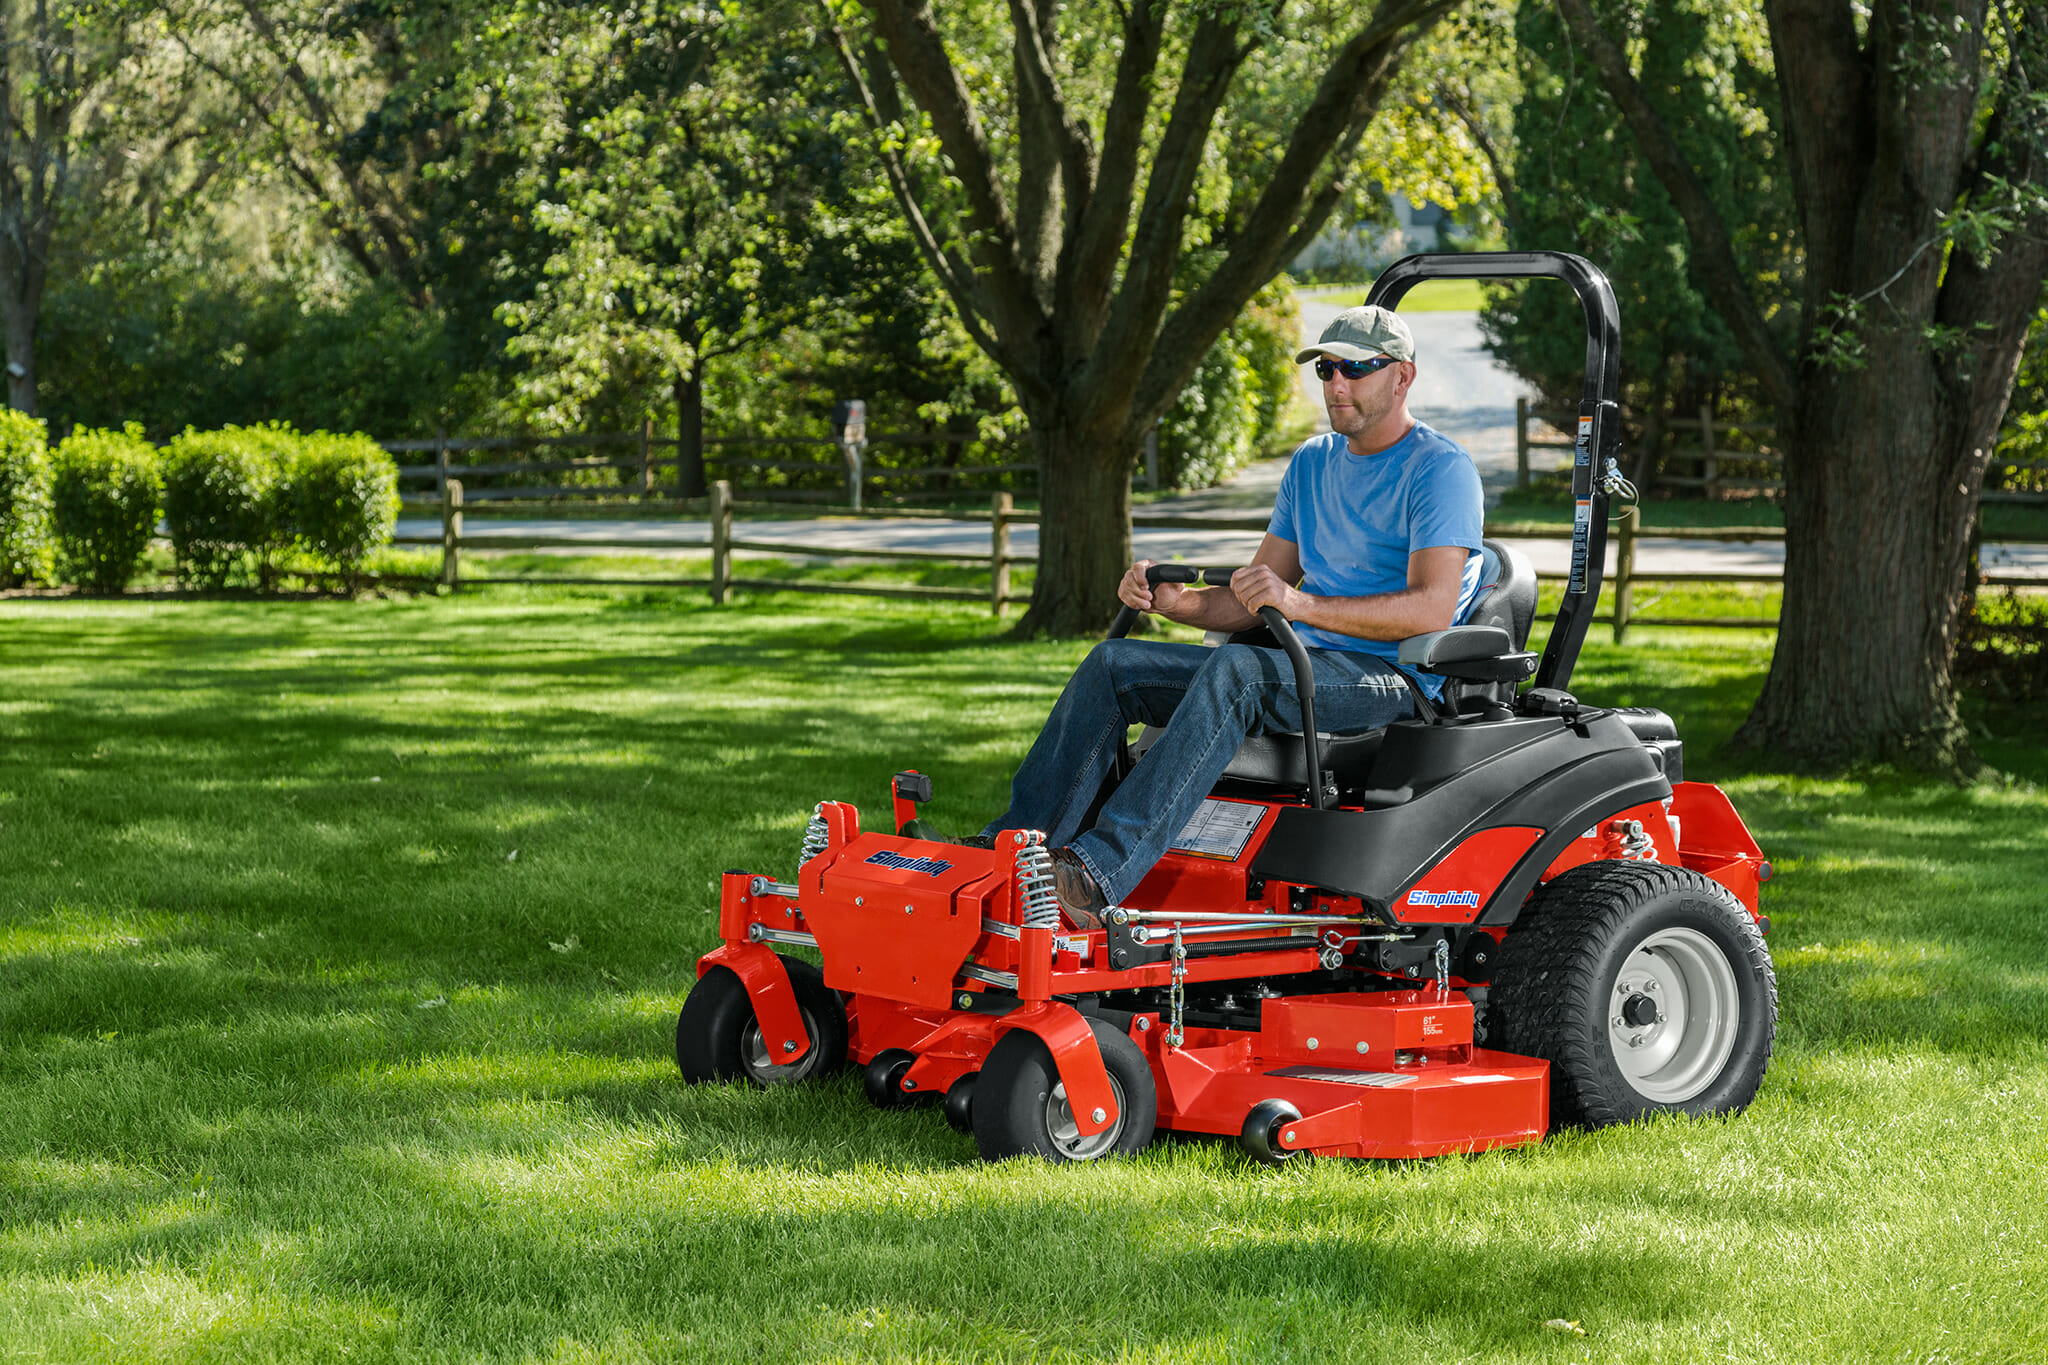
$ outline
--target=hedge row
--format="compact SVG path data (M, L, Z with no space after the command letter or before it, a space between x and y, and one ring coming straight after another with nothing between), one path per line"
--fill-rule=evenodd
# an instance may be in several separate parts
M98 592L120 592L133 576L161 517L167 523L180 582L203 587L223 587L237 572L263 587L273 586L286 556L299 551L356 582L366 555L390 539L398 507L396 466L374 441L363 435L303 434L282 426L185 432L159 451L132 425L122 431L78 429L50 452L43 422L11 410L0 410L0 587L65 580Z

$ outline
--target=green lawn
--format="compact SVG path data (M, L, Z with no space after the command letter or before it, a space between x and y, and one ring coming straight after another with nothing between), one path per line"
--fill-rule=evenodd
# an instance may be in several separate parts
M1477 311L1483 304L1482 285L1477 279L1428 280L1413 287L1398 305L1400 312ZM1366 301L1370 285L1326 287L1302 289L1297 292L1315 296L1319 301L1343 308L1358 306Z
M1084 645L1006 642L983 609L785 597L714 611L700 593L551 586L348 603L10 601L0 605L0 1360L623 1360L1629 1361L2041 1360L2048 1346L2039 1300L2048 1101L2047 730L2024 714L1977 713L1982 750L2013 777L1963 791L1882 774L1828 781L1735 769L1715 752L1761 684L1771 633L1637 631L1627 652L1591 644L1574 685L1591 700L1661 704L1680 717L1692 775L1722 779L1780 871L1765 893L1784 1004L1777 1058L1759 1101L1741 1118L1557 1135L1536 1149L1404 1164L1326 1162L1269 1172L1220 1143L1164 1141L1140 1159L1095 1167L985 1166L936 1113L870 1110L854 1076L779 1093L681 1086L668 1050L724 868L791 873L810 805L827 796L885 811L888 774L909 765L934 774L936 823L962 829L1000 806L1007 774Z

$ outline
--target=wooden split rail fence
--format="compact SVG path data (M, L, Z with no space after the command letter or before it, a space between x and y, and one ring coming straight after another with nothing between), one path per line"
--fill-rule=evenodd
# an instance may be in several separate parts
M1774 472L1766 478L1728 472L1729 465L1760 465L1773 472L1782 468L1783 454L1765 444L1775 433L1774 424L1715 420L1710 407L1702 404L1695 418L1661 416L1655 430L1641 434L1637 449L1662 445L1662 433L1691 434L1691 439L1664 449L1656 481L1659 487L1696 489L1711 500L1730 492L1783 493L1782 477ZM1531 451L1574 450L1573 439L1538 434L1543 426L1565 434L1575 430L1577 414L1536 410L1526 399L1518 399L1516 424L1517 488L1531 485ZM2000 461L1992 463L1981 502L2048 503L2048 492L1992 486L2011 480L2039 486L2048 481L2048 461ZM1735 436L1758 437L1757 450L1732 448L1720 438Z
M440 548L442 584L536 583L662 586L707 589L713 602L722 605L735 590L817 592L948 601L986 602L997 616L1028 598L1011 590L1011 569L1037 560L1012 549L1013 528L1038 523L1038 512L1016 510L1010 493L994 494L987 513L909 513L902 510L865 514L857 519L917 519L988 522L989 542L986 553L842 547L809 542L768 541L738 534L747 524L734 518L737 510L767 510L761 503L741 507L726 480L713 483L706 528L605 543L582 537L468 530L464 525L465 495L462 481L450 478L438 498L405 498L407 511L440 514L439 534L396 537L395 544ZM1783 542L1783 529L1766 526L1707 528L1643 528L1638 509L1630 506L1617 517L1612 531L1617 565L1607 580L1612 592L1609 616L1618 644L1631 625L1775 629L1776 620L1758 617L1680 617L1637 615L1635 591L1643 583L1702 583L1777 584L1779 576L1715 571L1641 571L1636 564L1637 549L1643 541ZM706 550L710 560L709 577L644 577L480 576L464 571L464 551L577 550ZM984 590L901 584L840 583L798 579L742 577L736 570L742 554L986 567L990 585ZM1265 517L1200 517L1138 513L1131 519L1135 528L1263 532ZM1491 538L1570 540L1569 526L1515 523L1488 525L1485 533ZM2039 580L1988 574L1986 584L2037 585ZM1561 582L1563 575L1538 575L1544 581ZM855 519L841 511L834 518Z

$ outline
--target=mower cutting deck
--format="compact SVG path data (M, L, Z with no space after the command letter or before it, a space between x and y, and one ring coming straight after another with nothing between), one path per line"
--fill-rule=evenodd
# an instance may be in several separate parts
M991 850L908 836L931 783L915 771L896 774L889 831L864 831L854 806L828 801L816 807L794 884L736 871L723 879L719 947L704 956L677 1025L676 1056L686 1079L778 1083L822 1075L851 1057L865 1066L868 1096L886 1108L934 1099L990 1160L1027 1152L1070 1161L1141 1150L1159 1129L1237 1136L1255 1156L1419 1157L1536 1141L1556 1122L1598 1126L1661 1111L1739 1110L1759 1087L1775 1035L1776 993L1756 897L1770 866L1719 789L1682 780L1682 745L1662 712L1585 706L1564 690L1598 594L1609 486L1618 484L1617 321L1607 280L1576 256L1523 253L1409 258L1383 274L1370 300L1391 307L1420 278L1555 275L1577 288L1589 320L1587 396L1580 411L1573 572L1541 661L1522 649L1534 611L1534 579L1519 556L1491 542L1471 624L1402 643L1402 662L1447 679L1445 702L1364 737L1318 737L1310 705L1298 740L1253 739L1162 860L1098 929L1063 921L1042 836L1018 830ZM1310 699L1309 663L1288 622L1269 607L1261 616ZM1229 571L1155 566L1155 581L1226 580ZM776 944L816 948L823 968L773 951Z

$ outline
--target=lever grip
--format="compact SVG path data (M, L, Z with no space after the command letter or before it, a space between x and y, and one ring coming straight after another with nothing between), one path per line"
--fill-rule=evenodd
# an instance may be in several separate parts
M1146 577L1148 586L1156 586L1163 582L1189 584L1198 582L1213 586L1227 586L1236 569L1230 568L1201 568L1191 565L1174 563L1170 564L1154 564L1148 567Z

